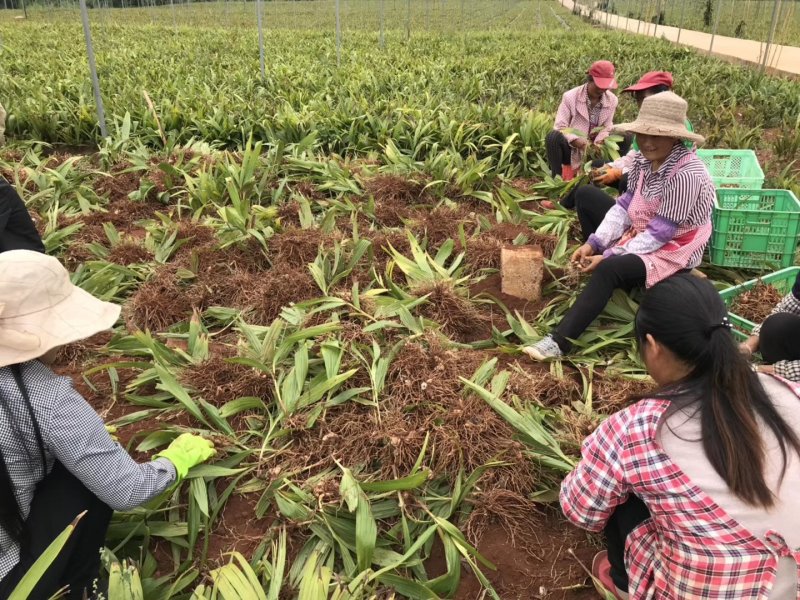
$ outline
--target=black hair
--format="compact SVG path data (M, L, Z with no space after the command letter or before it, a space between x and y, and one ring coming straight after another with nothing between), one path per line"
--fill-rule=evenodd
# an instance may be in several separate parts
M710 282L688 274L680 274L662 281L645 294L635 320L636 338L642 349L649 334L690 368L690 373L682 380L663 387L654 396L672 401L668 415L690 405L700 414L703 448L712 466L738 498L750 505L768 508L774 504L774 497L764 479L766 452L759 424L759 418L778 440L783 460L781 479L785 473L788 446L800 455L800 439L780 416L744 355L739 350L730 329L727 309L719 294Z
M21 540L24 523L23 515L15 494L14 485L8 469L8 464L1 448L0 451L0 527L18 544ZM31 422L31 426L35 434L37 450L41 463L42 477L46 475L47 465L43 442L40 429L25 385L23 381L19 364L9 366L11 370L20 393L23 399L26 415ZM0 395L0 406L4 415L5 425L10 428L20 441L22 447L30 458L30 452L18 424L18 415L14 415L6 399Z

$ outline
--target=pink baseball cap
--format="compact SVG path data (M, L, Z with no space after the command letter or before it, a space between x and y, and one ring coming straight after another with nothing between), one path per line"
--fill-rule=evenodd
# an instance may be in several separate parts
M605 90L610 89L616 89L618 85L615 79L615 66L609 61L601 60L593 63L587 72L587 74L591 76L595 84L600 88Z
M660 85L666 85L671 89L673 85L673 78L671 72L657 71L653 71L644 74L635 84L624 89L623 92L633 92L648 89Z

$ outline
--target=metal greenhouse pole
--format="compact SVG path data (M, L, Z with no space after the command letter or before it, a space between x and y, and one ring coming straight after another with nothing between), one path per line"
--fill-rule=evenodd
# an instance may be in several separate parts
M260 70L262 83L266 80L265 70L265 55L264 42L263 29L262 0L256 0L257 23L258 29L259 54L260 60Z
M104 110L96 68L96 64L88 18L88 12L86 4L86 0L80 0L80 7L88 60L97 111L98 122L102 136L107 138L107 131Z
M341 34L340 11L340 0L335 0L335 19L336 41L337 68L340 64L341 56Z
M765 71L768 62L769 50L774 38L780 13L781 0L775 0L775 5L774 3L769 35L767 40L765 49L762 58L761 71Z
M719 0L717 4L717 9L716 7L717 12L713 27L712 36L710 41L710 45L708 50L708 54L711 54L712 52L714 42L720 19L722 6L722 0Z
M384 28L385 8L384 4L386 0L380 0L380 23L379 44L380 48L385 48Z
M681 7L680 15L679 28L676 43L680 43L680 38L683 26L684 26L684 19L686 3L686 0L682 0Z

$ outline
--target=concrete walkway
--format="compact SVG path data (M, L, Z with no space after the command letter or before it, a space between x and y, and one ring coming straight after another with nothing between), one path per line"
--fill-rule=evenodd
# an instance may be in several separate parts
M612 28L653 37L660 37L679 44L693 47L706 52L711 48L711 54L720 58L760 66L763 60L766 44L762 42L716 35L712 41L712 34L678 28L672 26L658 25L595 10L593 14L598 23ZM772 73L800 77L800 47L780 45L772 45L769 49L767 64L767 70ZM560 0L561 4L572 11L575 3L571 0ZM578 4L583 14L588 16L589 10L584 4Z

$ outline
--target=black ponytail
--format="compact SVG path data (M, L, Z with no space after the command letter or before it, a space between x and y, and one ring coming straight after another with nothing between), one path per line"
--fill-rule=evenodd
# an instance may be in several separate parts
M731 332L726 307L711 282L682 273L655 285L644 297L636 318L636 335L641 348L648 333L692 369L690 374L683 380L667 386L655 395L672 401L671 413L689 404L696 406L701 418L703 448L711 464L736 496L747 504L769 508L774 504L774 497L764 479L766 453L758 418L772 431L779 443L783 461L781 479L785 473L788 446L800 455L800 439L779 415L747 360L739 350Z

